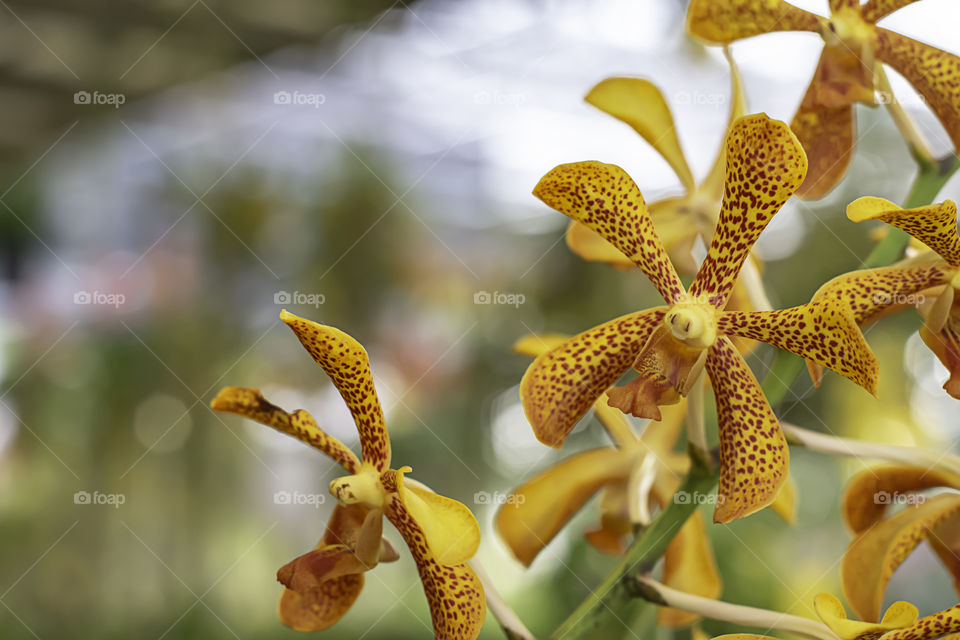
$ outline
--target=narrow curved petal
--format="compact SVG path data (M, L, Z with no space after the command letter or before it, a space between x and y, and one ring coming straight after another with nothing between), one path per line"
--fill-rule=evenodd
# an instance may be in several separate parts
M909 627L890 632L883 636L884 640L927 640L935 638L942 638L946 640L957 637L953 634L960 630L960 603L944 611L921 618Z
M726 139L726 184L718 224L707 255L690 289L690 295L695 298L706 297L718 308L723 308L743 263L755 242L769 221L801 184L806 174L807 161L800 143L786 124L770 119L765 114L755 114L740 119L733 125Z
M710 348L706 366L716 397L720 438L720 450L721 464L717 506L714 513L714 522L727 523L735 519L747 516L771 504L776 498L787 478L789 466L789 450L780 426L760 387L745 361L726 336L721 336L715 345Z
M841 567L841 577L845 596L853 609L862 620L877 620L886 586L895 570L930 532L935 527L960 510L960 494L938 495L918 505L909 507L864 532L851 543L844 556Z
M629 125L651 145L672 167L681 181L687 193L693 192L694 180L683 153L670 109L659 89L652 83L644 79L625 77L612 77L604 80L592 88L585 98L586 102Z
M303 409L289 413L267 401L257 389L233 387L224 387L211 403L211 408L217 411L234 413L256 421L292 436L316 448L329 456L351 473L355 473L360 467L360 462L354 453L338 440L327 434L318 427L313 417Z
M830 629L842 640L871 640L891 630L906 627L913 624L917 620L918 614L917 608L908 602L898 601L891 605L885 613L881 623L869 622L849 619L841 602L833 594L821 593L814 598L814 607L817 614Z
M722 589L722 583L716 565L712 549L701 512L695 511L671 541L665 552L662 582L667 586L683 592L707 598L715 599L719 597ZM699 619L699 615L673 608L661 607L658 611L658 621L660 625L676 628L688 626Z
M671 262L655 229L640 191L628 174L620 167L593 161L558 165L543 177L532 192L544 203L597 232L629 258L645 273L667 302L675 302L685 289Z
M687 30L690 35L709 44L728 44L736 40L774 31L817 31L821 19L814 14L798 8L782 0L692 0L687 13Z
M950 137L955 149L960 149L960 57L885 29L876 28L877 38L876 55L879 60L891 66L904 76L923 97L935 113Z
M918 0L868 0L861 8L861 13L864 19L869 22L874 23L886 16Z
M725 147L722 143L716 158L709 173L699 187L698 192L705 195L712 201L720 202L723 196L726 173L725 169L726 163L726 154ZM727 131L733 127L734 123L746 114L746 98L740 73L728 48L724 47L724 53L730 67L731 77L731 103Z
M579 420L590 408L596 399L612 385L632 366L653 330L661 323L665 312L663 307L626 315L593 328L571 338L560 346L539 356L529 367L521 380L520 395L525 414L539 440L545 444L558 448Z
M486 603L482 583L467 563L450 566L439 564L429 544L427 536L398 494L390 494L386 515L403 537L415 560L431 612L436 640L474 640L478 637L486 615Z
M475 555L479 547L481 535L479 525L470 510L462 503L417 486L405 484L401 479L397 484L397 493L406 510L417 524L431 551L431 555L436 562L444 566L462 565Z
M570 220L565 236L565 241L569 249L575 254L586 261L607 263L615 267L625 269L635 267L634 262L616 247L603 238L600 234L584 224L575 220Z
M926 324L921 326L919 333L921 338L947 369L949 373L949 377L943 386L944 390L954 398L960 399L960 306L955 302L944 326L938 332L933 332Z
M855 222L870 220L878 220L899 228L929 247L950 264L955 266L960 265L960 238L956 221L957 211L955 203L949 200L939 203L912 209L903 209L891 202L877 197L861 197L848 205L846 212L849 219Z
M346 575L323 582L317 587L304 592L298 592L291 589L285 589L278 604L278 614L282 622L296 631L309 632L327 629L339 620L350 608L359 596L364 584L364 574L359 573Z
M876 391L879 367L876 358L857 325L850 307L832 298L826 298L820 301L782 310L745 312L731 311L721 312L717 328L720 332L761 341L789 351L839 373L872 393Z
M349 335L335 328L319 324L293 315L284 310L280 317L294 332L304 347L329 376L346 403L357 425L362 447L362 461L372 463L377 470L382 471L390 466L390 442L381 406L374 385L368 356L362 345Z
M852 533L859 534L879 522L885 515L888 505L893 504L897 497L933 487L951 487L960 489L960 475L921 466L901 464L892 464L870 468L860 472L851 479L844 492L843 505L844 520Z
M600 488L613 483L627 481L632 467L632 457L615 448L598 448L579 453L547 469L511 492L497 513L495 523L501 537L519 561L528 567L537 555Z

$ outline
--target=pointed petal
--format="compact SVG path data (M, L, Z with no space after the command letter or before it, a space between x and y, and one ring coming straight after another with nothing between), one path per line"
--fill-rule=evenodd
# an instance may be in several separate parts
M868 220L879 220L900 228L932 249L946 261L955 266L960 264L960 238L956 221L957 211L955 203L949 200L940 203L912 209L902 209L892 202L877 197L862 197L847 205L847 217L856 223Z
M362 447L362 460L372 464L381 472L390 466L390 443L382 409L374 385L368 356L362 345L349 335L335 328L319 324L293 315L284 310L280 317L295 333L304 347L329 376L346 403L357 425Z
M725 192L718 224L706 258L690 288L692 298L708 297L715 306L722 309L743 263L756 240L772 217L795 191L806 175L807 161L800 143L784 123L767 118L764 114L756 114L739 119L731 129L726 140L726 175Z
M861 12L864 19L868 22L874 23L893 12L918 0L868 0L861 8Z
M520 394L525 414L539 440L552 447L560 447L569 433L598 397L620 378L633 364L654 328L660 324L664 315L663 307L623 316L577 335L558 347L539 356L526 371L520 385Z
M792 525L796 523L796 495L797 491L795 482L791 476L787 480L782 487L773 503L769 507L782 519L788 524Z
M278 613L282 622L296 631L306 632L327 629L335 623L348 611L359 595L364 583L364 574L358 573L343 576L323 582L317 587L301 593L290 589L285 589L279 602Z
M696 510L671 541L666 550L662 582L667 586L685 593L712 599L718 598L721 592L722 584L716 565L710 541L705 528L702 513ZM698 619L698 615L672 608L662 607L658 609L658 621L660 625L676 628L688 626Z
M727 44L736 40L774 31L817 31L820 19L816 15L798 8L782 0L692 0L687 13L687 30L690 35L709 44Z
M415 560L431 612L436 640L475 640L479 634L486 615L486 603L482 584L468 564L449 566L443 565L438 562L429 544L427 535L418 521L408 509L398 493L390 494L386 515L403 537Z
M655 230L640 190L624 170L616 166L593 161L588 161L558 166L543 177L532 193L549 206L596 231L640 267L667 301L672 302L678 299L684 289Z
M878 637L887 631L911 625L916 621L918 614L917 607L902 600L891 605L885 614L882 622L878 623L848 619L846 612L841 602L833 594L821 593L814 598L814 607L817 614L830 629L842 640L870 640Z
M718 324L718 331L765 342L789 351L839 373L872 393L876 391L878 372L877 360L858 327L850 307L835 299L827 297L819 301L783 310L746 312L726 311L721 313Z
M640 135L669 163L680 179L687 193L693 192L694 181L681 148L671 112L660 90L652 83L644 79L624 77L612 77L604 80L592 88L585 98L586 102L631 126Z
M882 28L876 28L877 40L876 55L879 60L891 66L904 76L923 97L933 110L951 138L955 149L960 149L960 57Z
M714 515L714 522L725 523L749 515L772 503L786 480L789 466L789 450L779 424L760 387L745 361L726 336L721 336L709 352L706 365L716 398L720 436L721 464L717 506Z
M555 536L577 511L602 487L611 483L627 481L632 465L632 457L615 448L598 448L579 453L547 469L511 492L506 501L498 510L495 523L499 533L516 558L528 567L536 556Z
M927 640L935 638L943 638L943 640L956 639L955 633L960 630L960 603L944 611L921 618L909 627L890 632L883 636L884 640Z
M884 518L888 505L893 503L897 495L910 493L934 487L951 487L960 489L960 475L920 466L901 464L890 464L864 470L853 477L844 492L843 505L844 520L852 533L858 534L868 529Z
M700 186L698 192L704 194L712 201L720 202L723 196L726 173L725 169L726 163L726 154L725 147L722 143L716 158L709 173ZM724 53L730 67L731 75L731 104L727 132L733 127L734 123L746 114L746 98L740 73L728 48L724 47Z
M960 511L960 494L947 494L937 496L918 505L909 507L865 531L850 544L844 556L841 567L841 576L845 597L861 620L873 621L877 619L886 586L894 571L929 533L931 529Z
M342 443L320 429L311 415L302 409L289 413L267 401L257 389L233 387L224 387L210 404L214 410L233 413L249 418L292 436L322 451L344 467L347 471L354 473L359 469L360 463L355 454Z
M600 234L584 224L575 220L571 220L567 228L565 239L568 248L582 259L592 262L603 262L619 268L634 268L634 262L626 256L616 247L603 238Z

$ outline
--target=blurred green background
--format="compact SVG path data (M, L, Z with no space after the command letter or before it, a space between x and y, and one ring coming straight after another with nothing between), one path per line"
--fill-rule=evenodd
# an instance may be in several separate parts
M278 317L281 308L348 331L368 348L391 431L396 464L411 464L417 479L473 507L486 533L479 556L510 603L538 636L550 633L614 562L585 546L578 533L597 516L594 503L525 571L489 529L493 511L476 492L504 492L570 453L605 441L589 416L560 453L537 444L519 409L517 386L528 360L509 351L516 338L535 331L575 332L657 301L643 275L580 262L562 243L565 219L542 206L528 193L541 175L558 163L595 158L627 167L650 202L680 189L665 163L635 134L580 101L592 84L613 74L643 75L664 88L695 175L703 176L714 157L726 121L729 72L718 52L694 45L682 35L683 1L519 2L182 2L75 5L46 0L2 5L0 241L0 540L0 638L293 638L275 617L277 567L312 548L322 534L331 505L278 505L276 492L324 495L335 470L323 455L258 425L209 411L208 402L222 385L254 386L285 409L307 408L328 431L356 447L355 430L338 394ZM838 593L838 561L849 540L838 514L842 485L863 463L794 450L792 473L799 487L799 522L790 528L768 512L711 531L728 601L812 615L811 598L822 589ZM868 228L847 222L842 207L860 194L902 199L913 167L885 112L860 108L861 143L847 179L821 203L789 203L759 243L770 297L778 307L804 302L827 278L854 267L872 246ZM880 402L831 373L818 392L801 376L785 404L784 419L809 428L888 442L952 448L960 430L952 402L938 389L946 375L914 335L919 319L906 313L867 333L884 366ZM429 638L429 615L413 562L405 551L397 564L378 566L357 603L328 638ZM736 46L752 110L789 121L816 62L817 38L778 33ZM894 577L887 599L910 598L925 613L956 603L946 574L923 548ZM949 48L944 29L924 18L947 4L931 0L897 14L901 30ZM519 294L521 305L476 304L481 292ZM912 109L942 151L946 140L930 114ZM760 378L774 353L761 347L750 360ZM492 617L482 637L502 636ZM736 629L707 622L712 634ZM955 178L942 197L958 197ZM802 5L823 12L826 2Z

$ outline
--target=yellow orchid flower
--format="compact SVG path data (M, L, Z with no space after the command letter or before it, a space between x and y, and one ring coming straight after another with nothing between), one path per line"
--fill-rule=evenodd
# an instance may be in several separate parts
M814 198L825 194L837 184L844 174L850 161L854 144L854 103L875 104L875 79L884 74L882 64L890 66L906 78L928 103L947 131L955 148L960 150L960 57L877 26L876 21L915 0L869 0L862 6L858 0L830 0L831 17L825 18L796 7L783 0L691 0L687 16L687 30L694 37L708 44L728 44L734 41L776 31L806 31L818 33L825 42L817 69L791 126L802 143L810 162L810 170L797 195Z
M284 624L302 632L328 628L343 616L357 598L364 583L364 573L380 562L397 558L381 537L383 515L397 528L414 557L431 611L437 640L476 639L485 618L486 606L482 584L467 562L475 554L480 542L480 528L466 505L439 495L404 477L411 467L391 468L391 445L380 402L376 393L366 351L354 338L335 328L321 325L283 311L280 316L334 383L354 417L360 436L362 454L359 460L350 449L320 429L311 415L301 409L290 413L269 403L257 390L233 387L223 388L210 405L216 410L239 414L291 435L330 456L350 474L330 482L330 493L338 500L326 532L317 548L279 569L278 579L286 588L280 600L279 615Z
M496 527L502 538L518 560L528 567L535 558L595 493L600 492L601 523L585 534L587 541L602 553L620 555L627 549L625 541L636 525L644 524L642 511L651 499L663 508L680 486L680 477L689 471L688 455L673 451L684 422L685 406L683 402L664 409L664 418L655 428L651 425L638 437L621 412L608 405L603 394L594 404L598 418L616 446L595 448L574 455L541 472L512 492L496 514ZM670 543L665 553L664 582L681 590L712 598L720 596L721 582L700 511L690 517ZM514 345L514 351L535 357L561 345L568 336L551 334L526 336ZM684 627L696 622L698 615L663 607L658 613L660 625L672 627ZM645 488L646 495L639 494Z
M760 114L738 119L726 139L725 194L716 231L705 259L689 290L684 288L654 228L639 189L621 168L593 161L558 166L541 180L533 192L546 204L595 230L641 268L669 305L632 313L583 332L537 358L524 375L520 390L524 411L539 440L557 448L598 397L632 367L641 375L624 387L609 389L610 403L635 416L660 419L659 406L678 402L705 367L715 391L721 444L719 495L713 520L726 523L770 505L787 479L789 452L779 424L750 369L728 336L740 336L773 344L831 368L873 392L876 384L876 360L854 323L849 307L831 299L783 310L755 312L728 311L724 307L744 261L766 224L802 182L807 165L800 143L786 125Z
M897 464L868 469L854 476L845 492L843 506L845 522L856 537L851 543L843 559L841 574L845 596L860 617L868 620L876 618L887 584L895 570L924 539L928 541L953 577L955 587L960 594L960 512L960 494L948 493L928 499L916 491L938 487L960 490L960 474L924 466ZM906 504L906 508L887 518L887 507L892 504Z
M926 320L920 331L921 338L947 368L951 375L943 387L951 396L960 399L960 301L955 292L960 286L960 235L957 230L956 205L951 201L910 209L902 209L893 203L880 198L862 197L847 206L847 217L856 222L876 220L898 227L931 249L926 255L894 266L860 270L839 276L825 283L813 297L814 301L833 299L850 306L859 325L863 326L875 320L885 312L907 306L918 306L926 297L917 293L936 287L940 289L933 304L920 304L920 309ZM819 382L819 367L813 364L810 369L815 382Z
M604 80L590 90L584 101L628 125L649 143L673 169L683 186L684 194L649 203L648 208L653 224L673 262L681 273L695 274L697 266L691 254L694 242L699 235L708 239L715 229L723 193L725 155L721 147L709 173L701 184L696 184L680 144L670 109L661 91L649 80L630 77L613 77ZM621 268L632 268L635 264L595 231L575 220L570 221L565 240L572 251L588 261L606 262ZM731 73L731 107L728 127L745 114L745 99L739 72L728 54Z

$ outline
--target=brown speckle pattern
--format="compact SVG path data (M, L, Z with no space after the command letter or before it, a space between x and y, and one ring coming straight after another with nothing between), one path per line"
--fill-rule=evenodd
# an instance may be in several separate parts
M864 19L868 22L874 23L893 12L905 6L917 1L918 0L869 0L862 6L861 11Z
M929 247L952 266L960 266L960 238L956 221L957 210L954 202L947 200L943 202L912 209L902 209L896 208L885 211L878 209L877 214L864 219L880 220L901 229ZM865 198L856 203L872 200Z
M884 640L928 640L945 636L960 631L960 603L950 608L935 614L921 618L909 627L893 631L884 635Z
M820 20L816 15L800 9L782 0L692 0L687 15L687 24L690 34L709 43L726 44L736 40L774 31L784 31L797 30L816 31Z

